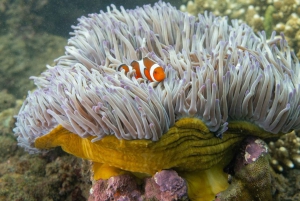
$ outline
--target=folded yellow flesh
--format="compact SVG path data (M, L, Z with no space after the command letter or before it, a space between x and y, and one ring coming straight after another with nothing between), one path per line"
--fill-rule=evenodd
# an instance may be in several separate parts
M226 175L222 173L222 168L226 166L231 159L233 154L233 149L242 139L248 135L255 135L263 138L272 136L273 135L248 122L230 122L228 131L224 133L222 139L215 137L200 119L194 118L183 118L176 122L158 141L154 142L150 140L126 140L118 139L113 135L106 136L102 139L93 143L90 141L95 137L81 138L79 135L72 133L59 125L46 135L40 137L35 140L35 147L39 149L49 149L60 145L64 151L81 158L90 160L95 163L94 170L94 178L97 179L101 178L106 179L112 176L126 173L126 171L140 173L147 175L152 175L163 169L173 169L179 172L188 182L190 199L195 200L212 200L214 195L218 192L227 187ZM203 186L210 185L210 190L199 189L199 185ZM213 181L215 179L221 181L219 182ZM106 164L102 168L101 164ZM220 185L215 184L220 182Z

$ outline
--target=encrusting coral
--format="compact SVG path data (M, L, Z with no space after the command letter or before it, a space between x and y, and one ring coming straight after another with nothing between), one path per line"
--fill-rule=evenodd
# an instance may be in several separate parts
M65 151L79 157L93 160L94 179L106 179L112 176L131 174L141 178L150 176L164 169L174 169L186 180L188 187L188 195L191 200L212 200L216 194L228 187L226 175L223 171L224 166L230 162L239 143L247 136L254 135L261 138L278 137L300 127L299 61L291 51L284 37L276 38L274 33L268 41L263 31L258 36L246 25L234 21L229 26L227 19L206 14L197 18L177 10L169 4L159 2L152 7L148 5L131 10L117 9L114 5L106 11L80 18L66 47L66 54L57 59L54 67L50 67L39 77L32 77L37 87L35 91L29 93L20 110L14 131L18 138L18 143L28 151L34 153L60 145ZM164 69L166 77L162 82L149 82L141 78L136 79L134 71L127 73L116 70L120 64L129 64L134 60L139 60L148 57Z

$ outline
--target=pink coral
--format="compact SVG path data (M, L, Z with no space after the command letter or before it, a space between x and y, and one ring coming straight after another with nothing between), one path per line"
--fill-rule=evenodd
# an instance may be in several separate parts
M98 180L91 190L91 194L88 200L89 201L108 201L112 200L125 201L129 200L136 201L140 201L141 199L141 193L137 184L133 176L127 175L117 175L119 176L112 177L107 180Z
M122 201L139 201L143 200L160 201L181 201L188 200L187 191L187 185L184 179L179 176L176 171L172 170L162 170L154 175L152 178L145 178L141 184L138 184L137 180L138 179L131 175L121 175L113 177L107 180L98 180L93 187L90 194L89 201L109 201L113 200Z

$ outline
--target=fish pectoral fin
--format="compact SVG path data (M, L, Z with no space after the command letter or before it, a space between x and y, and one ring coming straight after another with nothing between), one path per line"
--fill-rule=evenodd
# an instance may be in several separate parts
M146 68L144 70L145 77L146 76L149 81L153 82L152 78L151 78L149 70Z

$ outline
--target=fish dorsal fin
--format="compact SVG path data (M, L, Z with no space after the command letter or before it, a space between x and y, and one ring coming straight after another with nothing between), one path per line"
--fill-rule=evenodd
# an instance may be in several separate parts
M143 60L143 62L146 68L150 71L150 68L156 63L148 57L144 57Z
M132 69L133 68L136 72L136 78L143 78L141 73L141 69L139 68L141 68L139 62L134 60L134 61L131 62Z

